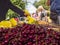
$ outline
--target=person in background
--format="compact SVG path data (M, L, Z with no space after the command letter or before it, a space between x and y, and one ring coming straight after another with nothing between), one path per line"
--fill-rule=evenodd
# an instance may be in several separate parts
M38 9L38 15L40 18L40 20L47 21L47 13L45 9L44 10L43 6L39 6Z
M40 19L37 13L38 12L34 13L33 12L32 17L37 21L41 20Z
M37 16L36 13L33 13L32 16L35 20Z
M24 11L23 11L15 6L9 1L11 0L0 0L0 21L7 19L6 18L6 14L8 11L10 9L17 13L21 16L24 16Z
M36 13L33 13L32 16L34 18L36 18Z
M58 0L49 0L46 2L50 1L50 10L51 12L50 17L55 24L60 25L60 0L56 1Z

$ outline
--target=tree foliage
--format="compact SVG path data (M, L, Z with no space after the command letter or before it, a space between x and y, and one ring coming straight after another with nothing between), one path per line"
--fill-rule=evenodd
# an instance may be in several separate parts
M25 2L24 2L21 0L11 0L11 3L16 6L20 9L24 10L25 8ZM19 15L13 11L10 9L9 9L7 13L6 17L12 18L13 17L17 17Z
M46 0L40 0L39 2L35 2L34 4L38 9L38 6L42 5L44 8L48 10L49 9L49 5L48 7L46 3L48 1Z

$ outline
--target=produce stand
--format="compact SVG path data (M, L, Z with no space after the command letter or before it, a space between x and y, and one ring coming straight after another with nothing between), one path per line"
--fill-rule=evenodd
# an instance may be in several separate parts
M37 22L34 24L28 24L24 23L21 21L18 23L20 24L12 28L5 28L7 29L3 28L0 28L0 35L1 33L0 38L0 45L6 45L4 44L9 45L14 45L12 44L19 45L55 45L53 44L59 45L60 44L59 40L60 42L60 34L59 30L60 32L59 26L57 26L50 24L46 22L41 21Z

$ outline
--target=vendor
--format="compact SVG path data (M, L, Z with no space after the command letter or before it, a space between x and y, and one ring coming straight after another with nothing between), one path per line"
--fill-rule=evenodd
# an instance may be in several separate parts
M24 16L24 12L20 9L13 5L10 1L11 0L0 0L0 21L7 19L6 18L6 14L8 11L10 9L17 13L21 16Z
M50 1L50 6L51 4L50 9L51 13L50 17L53 21L54 23L60 25L60 0L56 1L58 0L47 0Z
M44 10L43 6L39 6L38 9L38 15L40 18L40 20L47 21L47 13L45 9Z

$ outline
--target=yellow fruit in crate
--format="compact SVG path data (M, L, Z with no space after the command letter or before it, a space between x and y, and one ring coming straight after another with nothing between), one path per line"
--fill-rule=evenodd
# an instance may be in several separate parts
M4 26L2 25L0 21L0 28Z
M25 23L23 21L19 21L18 24L23 25Z
M25 14L24 12L25 16L30 16L30 14L28 10L24 10Z
M35 23L35 19L29 16L27 16L28 25L29 24L34 24Z
M11 22L12 26L16 26L17 25L17 21L13 18L12 17L9 21Z
M48 17L48 22L51 23L52 23L52 19L51 21L50 17Z
M1 21L0 23L0 27L7 28L11 28L12 26L11 22L9 21Z
M45 25L49 23L48 22L42 21L38 21L38 25L39 24Z

